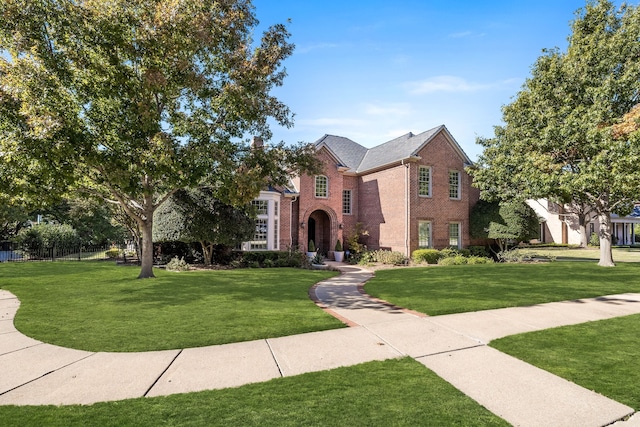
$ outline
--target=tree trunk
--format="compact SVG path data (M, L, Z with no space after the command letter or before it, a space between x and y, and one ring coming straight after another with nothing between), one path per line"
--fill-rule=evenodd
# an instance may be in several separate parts
M153 252L154 250L152 236L153 217L151 213L141 225L142 239L141 271L138 277L139 279L146 278L154 278L155 276L153 272Z
M578 217L579 225L580 243L580 247L585 249L588 245L590 236L587 235L587 228L586 226L587 214L579 214Z
M615 266L612 255L611 225L610 212L599 213L600 231L599 229L600 251L600 259L598 265L606 267L611 267Z
M208 245L206 241L200 241L202 247L204 260L204 264L209 267L212 263L213 249L213 245Z

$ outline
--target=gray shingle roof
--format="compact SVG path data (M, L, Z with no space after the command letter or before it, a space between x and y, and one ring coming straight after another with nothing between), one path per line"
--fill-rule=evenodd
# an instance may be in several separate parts
M465 162L472 163L468 157L455 141L444 125L437 127L416 135L409 133L372 148L368 149L347 138L327 134L315 142L317 149L325 147L335 156L341 166L349 167L351 172L361 173L372 170L413 157L434 137L441 131L446 131L455 146L459 151Z
M315 143L317 150L324 146L334 155L341 164L339 165L350 168L354 173L358 168L358 166L367 153L368 149L353 141L348 138L326 134Z

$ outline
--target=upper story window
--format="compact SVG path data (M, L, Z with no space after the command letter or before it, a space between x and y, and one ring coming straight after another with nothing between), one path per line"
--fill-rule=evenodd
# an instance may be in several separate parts
M328 196L328 180L327 176L319 175L315 177L315 197L320 198L327 198Z
M254 200L253 199L252 204L255 209L257 215L267 215L268 213L268 201L266 200Z
M427 197L431 197L431 168L426 166L419 166L418 186L418 190L419 196Z
M348 215L352 214L352 191L350 190L343 190L343 196L342 200L343 202L343 206L342 213Z
M460 199L460 171L449 171L449 197L452 199Z

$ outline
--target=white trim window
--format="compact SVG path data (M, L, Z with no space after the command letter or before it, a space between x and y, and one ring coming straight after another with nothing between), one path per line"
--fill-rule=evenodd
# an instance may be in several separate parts
M418 244L419 248L432 248L431 225L431 221L418 221Z
M263 191L258 198L251 202L256 212L256 226L254 235L251 241L242 244L242 250L279 250L279 238L280 234L279 229L280 193Z
M449 171L449 195L450 199L454 199L458 200L461 198L460 183L460 171Z
M425 166L420 166L418 174L418 195L422 197L431 197L432 193L431 194L432 189L431 184L431 167Z
M343 190L342 201L343 202L342 213L346 215L351 215L352 213L352 190L348 189L347 190Z
M449 223L449 246L457 248L461 248L461 223Z
M318 198L328 198L328 179L326 176L322 175L319 175L315 176L315 197Z

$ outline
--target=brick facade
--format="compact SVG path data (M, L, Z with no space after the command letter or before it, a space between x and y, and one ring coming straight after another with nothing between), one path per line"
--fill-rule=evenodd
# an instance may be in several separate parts
M342 164L342 160L325 146L319 145L318 158L324 166L324 171L328 184L328 197L315 197L315 176L296 177L291 181L296 190L294 197L289 194L281 196L280 228L280 248L297 247L305 251L311 238L322 253L333 251L337 238L344 242L346 237L354 231L357 223L362 223L370 235L364 239L369 249L383 248L401 252L409 255L419 247L419 221L429 221L431 228L431 247L442 248L450 246L449 223L459 223L460 247L469 246L469 211L479 198L479 192L471 186L471 178L464 170L469 164L469 160L446 129L442 127L435 130L415 154L368 170L360 171ZM431 191L429 196L419 196L419 175L421 166L431 168ZM459 175L459 198L451 198L449 176L453 170ZM351 190L351 214L343 214L343 190Z

